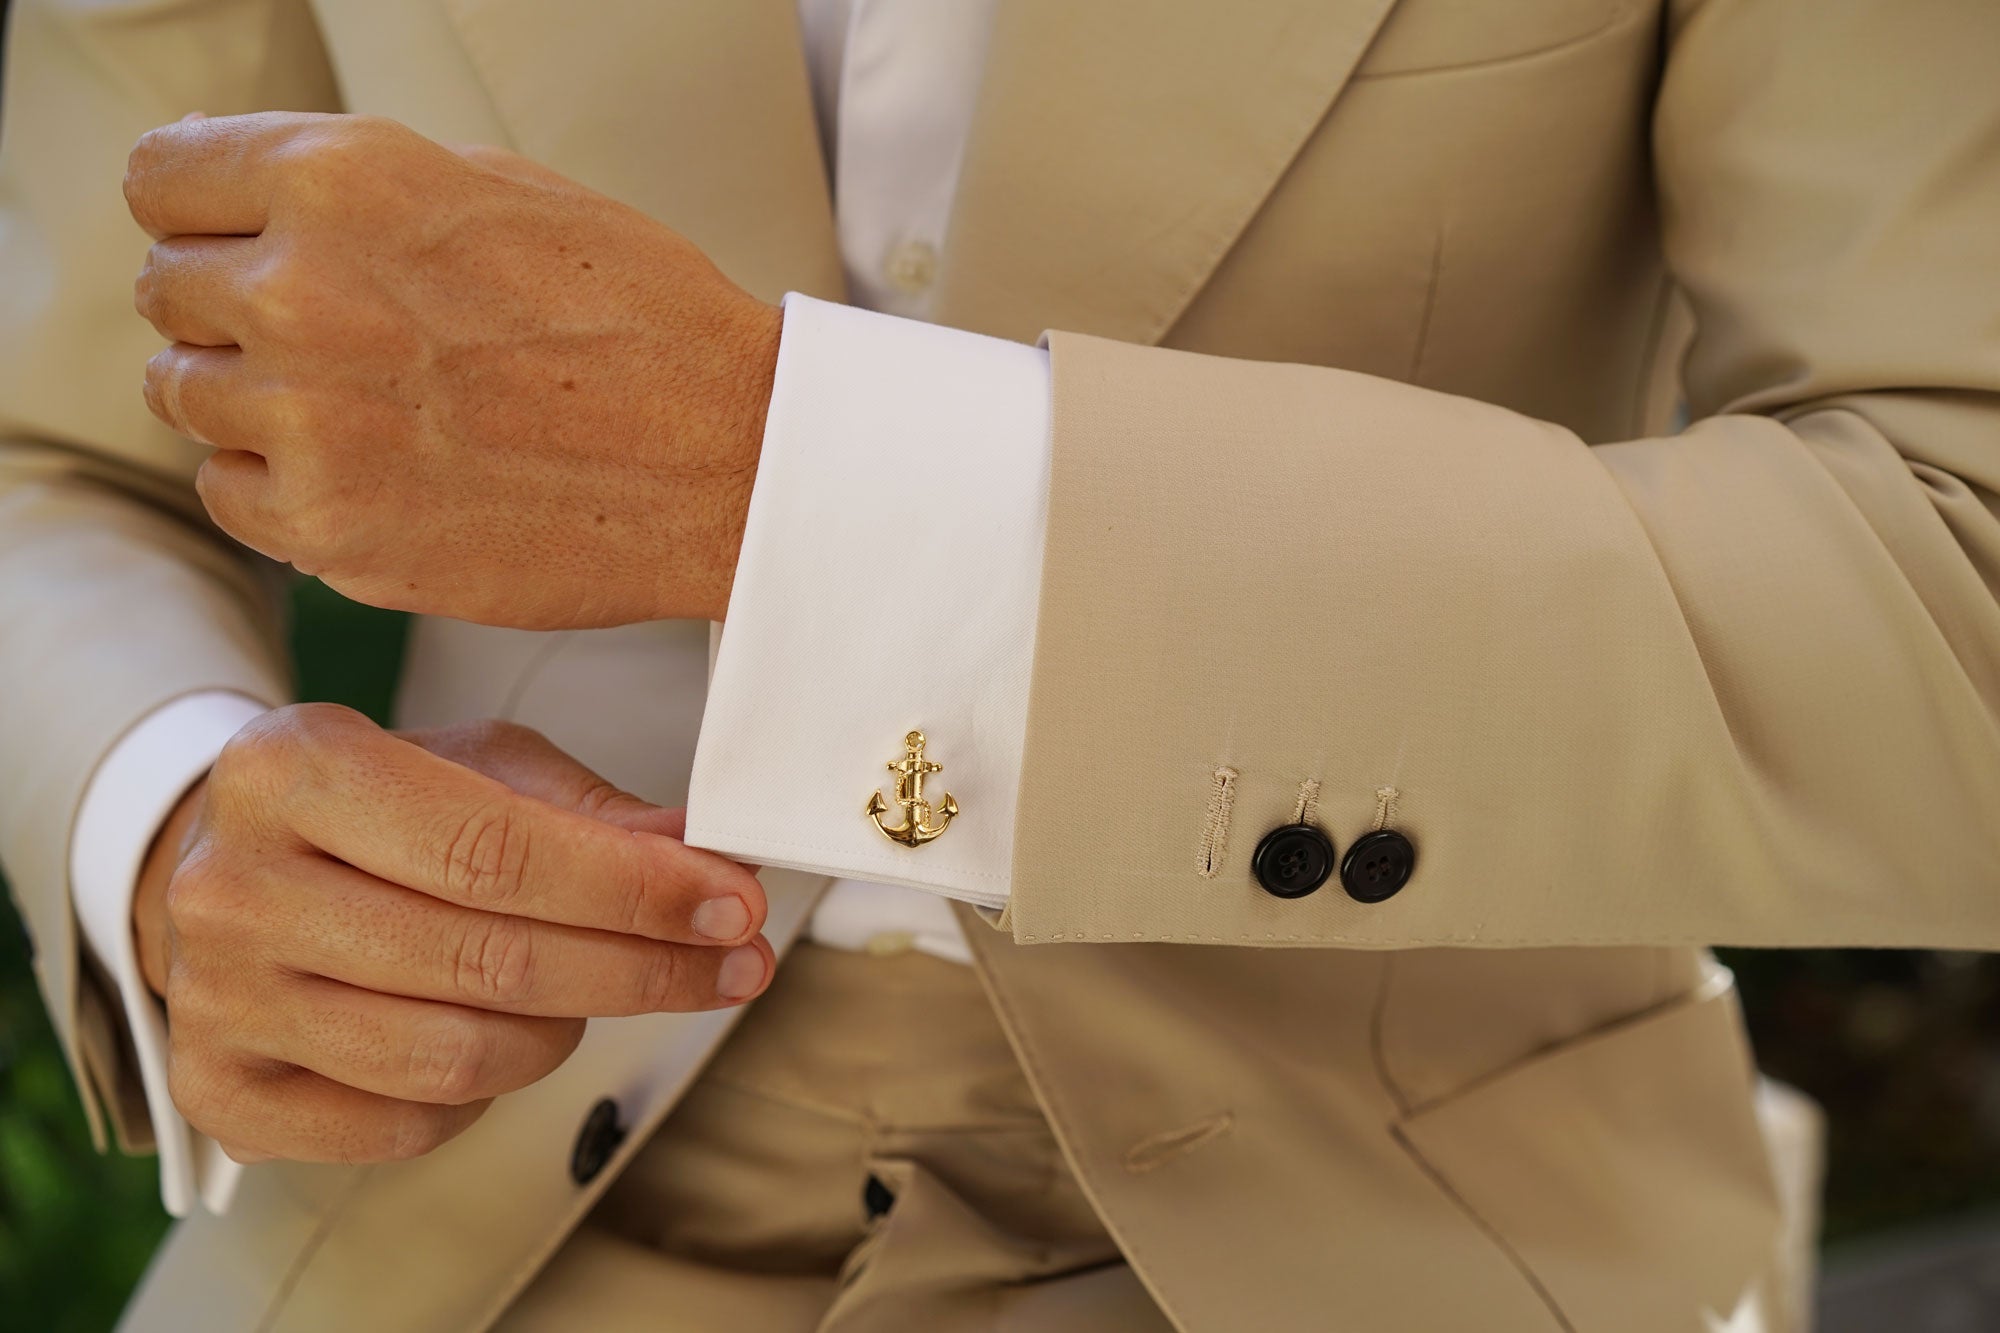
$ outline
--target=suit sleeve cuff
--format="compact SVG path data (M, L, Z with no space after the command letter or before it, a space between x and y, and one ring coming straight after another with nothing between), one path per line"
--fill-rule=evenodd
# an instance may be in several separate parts
M142 718L102 760L84 793L72 835L70 855L73 900L85 943L118 991L119 1004L129 1030L158 1151L162 1203L171 1216L185 1217L199 1200L217 1214L228 1206L240 1168L181 1118L169 1095L166 1020L163 1007L143 982L131 929L131 911L141 867L156 835L183 794L207 771L228 740L267 705L230 691L205 691L179 697Z
M923 888L992 908L1007 901L1046 521L1050 450L1050 371L1046 350L793 295L788 297L773 395L731 601L706 704L689 794L687 842L759 863ZM944 835L918 848L888 840L866 813L871 791L882 791L889 826L904 820L888 763L904 758L904 736L922 730L928 760L944 765L922 788L935 810L948 792L960 808Z

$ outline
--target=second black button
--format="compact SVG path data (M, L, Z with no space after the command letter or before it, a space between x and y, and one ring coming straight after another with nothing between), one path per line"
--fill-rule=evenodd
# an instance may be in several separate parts
M579 1185L588 1185L608 1164L626 1137L626 1131L621 1121L617 1104L609 1098L601 1099L592 1106L573 1145L570 1169L573 1180Z
M1411 840L1393 829L1383 829L1364 835L1351 846L1341 865L1342 884L1347 893L1356 900L1365 903L1382 902L1404 888L1413 872L1416 853Z

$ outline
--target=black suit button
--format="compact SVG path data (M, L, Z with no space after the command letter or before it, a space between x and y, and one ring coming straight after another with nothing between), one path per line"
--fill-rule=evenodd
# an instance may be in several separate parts
M1282 898L1297 898L1312 893L1326 881L1334 865L1334 847L1327 835L1317 827L1305 823L1277 827L1265 835L1253 854L1252 869L1259 883L1267 892Z
M587 1185L602 1172L626 1137L626 1131L619 1119L617 1103L607 1098L596 1102L589 1112L574 1143L570 1164L570 1172L577 1185Z
M1396 894L1408 881L1413 871L1416 857L1415 848L1408 838L1396 831L1384 829L1366 834L1352 845L1341 864L1342 883L1347 893L1355 900L1366 903L1381 902Z

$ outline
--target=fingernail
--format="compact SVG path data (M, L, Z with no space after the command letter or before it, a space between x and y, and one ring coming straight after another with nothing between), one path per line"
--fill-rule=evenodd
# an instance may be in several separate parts
M717 991L720 997L727 1000L740 1000L753 995L762 986L765 976L765 962L761 951L754 945L742 945L730 952L720 966L717 979Z
M750 911L740 897L730 895L709 900L699 905L692 914L691 925L696 932L706 938L722 941L739 938L750 925Z

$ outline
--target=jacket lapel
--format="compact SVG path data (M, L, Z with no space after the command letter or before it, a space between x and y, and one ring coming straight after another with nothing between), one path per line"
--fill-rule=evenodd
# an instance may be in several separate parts
M1024 341L1052 326L1147 344L1162 337L1215 268L1342 89L1394 0L1240 0L1226 5L1187 0L1000 0L977 117L959 188L938 300L939 321Z
M1340 92L1395 0L1241 0L1228 6L1152 0L1001 0L952 223L936 313L940 322L1025 340L1055 326L1145 343L1158 340L1199 290ZM519 150L586 184L629 202L686 234L735 279L766 300L793 288L837 300L845 293L793 0L658 4L648 0L601 0L588 15L541 0L443 0L462 43Z
M582 183L633 205L688 236L731 277L767 301L793 288L836 301L845 296L794 0L663 3L658 0L601 0L589 5L532 0L443 0L460 40L520 151Z

